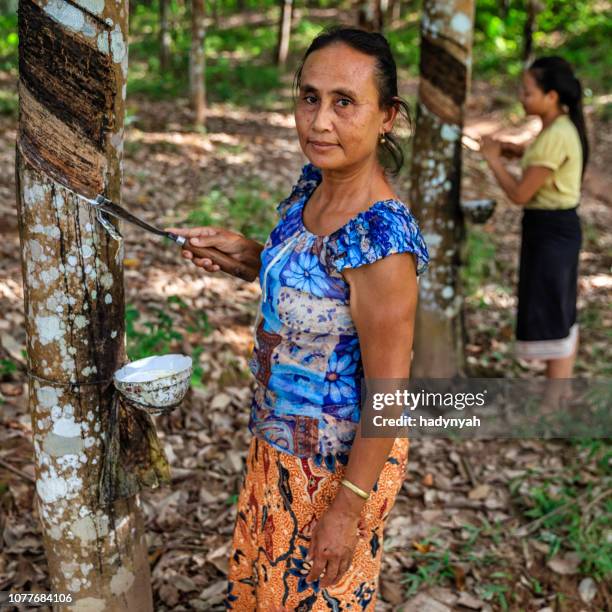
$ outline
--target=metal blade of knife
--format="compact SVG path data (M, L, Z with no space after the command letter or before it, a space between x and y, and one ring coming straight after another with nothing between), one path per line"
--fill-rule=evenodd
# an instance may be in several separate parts
M98 195L95 200L90 202L96 209L138 226L152 233L169 238L181 246L186 243L186 238L160 229L136 216L129 212L124 208L101 195Z

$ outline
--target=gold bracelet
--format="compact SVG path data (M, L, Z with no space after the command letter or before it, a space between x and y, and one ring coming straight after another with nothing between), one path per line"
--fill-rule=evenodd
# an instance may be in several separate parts
M340 484L342 484L367 501L369 498L369 494L354 484L350 481L346 479L342 479Z

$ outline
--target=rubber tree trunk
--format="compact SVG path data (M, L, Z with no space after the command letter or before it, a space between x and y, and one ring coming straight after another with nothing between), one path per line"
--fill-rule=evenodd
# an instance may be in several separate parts
M429 269L420 282L420 297L417 313L412 376L449 378L464 372L464 331L462 298L458 279L461 243L464 235L464 224L459 205L461 174L461 141L465 103L470 76L471 54L474 18L474 0L425 0L421 25L420 77L411 173L411 202L418 216L430 253L431 261Z
M538 13L541 12L542 8L541 4L536 0L528 0L526 8L527 16L524 27L522 58L525 63L529 63L533 58L533 36L536 29L536 22Z
M99 193L120 201L127 66L128 2L111 0L87 3L88 10L62 0L19 0L19 123L16 147L17 207L20 235L30 391L29 398L35 454L37 503L53 592L73 593L73 604L61 609L84 611L152 611L151 580L142 517L137 496L102 508L98 503L98 480L102 463L105 427L112 396L111 376L124 360L124 299L121 243L111 238L96 220L89 206L61 185L89 196Z
M159 0L160 22L159 38L160 52L160 68L164 73L168 70L170 63L170 48L171 38L169 30L168 14L169 4L169 0Z
M293 0L279 0L281 9L279 23L279 28L277 50L276 57L278 66L283 66L286 62L288 54L290 42L292 19Z
M189 71L190 81L190 94L192 105L195 115L195 125L204 127L206 116L205 68L205 57L204 48L206 31L204 22L205 14L204 0L192 0L192 37L190 55L190 67Z
M386 6L386 0L360 0L358 12L358 26L369 31L382 31L383 27L383 1Z
M394 27L398 26L401 19L401 0L391 0L388 11L390 25L394 26Z
M219 9L219 1L217 0L211 0L211 13L214 27L218 29L219 23L220 12Z

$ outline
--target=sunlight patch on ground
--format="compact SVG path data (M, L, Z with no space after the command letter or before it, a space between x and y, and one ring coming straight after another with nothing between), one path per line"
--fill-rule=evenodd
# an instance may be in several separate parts
M146 132L132 127L129 131L129 136L128 140L131 142L139 142L145 144L169 143L181 146L190 146L208 152L214 151L214 147L207 136L196 132Z
M225 275L221 276L206 275L203 271L202 276L194 277L190 275L184 275L179 271L170 273L164 270L153 269L148 271L145 283L146 291L162 296L169 296L174 295L194 298L206 293L213 294L235 294L239 292L244 295L244 299L256 299L259 294L259 286L255 283L246 284L236 287L236 281ZM137 278L142 278L142 272L129 271L126 276L135 274Z
M295 123L293 113L288 113L261 111L248 111L232 108L227 105L217 104L219 105L213 105L207 109L207 117L213 118L228 119L239 121L255 121L262 124L267 124L271 126L289 128L295 128Z
M11 279L8 279L0 281L0 298L5 298L9 300L22 303L23 299L23 289L22 284Z
M603 290L608 290L612 289L612 275L606 274L596 274L594 275L582 275L580 278L580 289L589 293L595 292Z

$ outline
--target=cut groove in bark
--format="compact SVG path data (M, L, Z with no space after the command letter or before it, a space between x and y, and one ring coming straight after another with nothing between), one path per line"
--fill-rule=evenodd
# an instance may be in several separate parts
M422 40L421 45L420 68L421 77L448 96L458 105L462 105L465 100L466 66L439 45L434 44L426 35Z
M39 102L65 124L75 128L101 150L104 143L104 133L114 129L113 102L117 92L110 56L95 50L90 46L81 42L69 33L57 27L57 23L40 10L31 0L21 0L19 27L20 51L19 63L20 79Z
M31 165L57 181L86 196L101 193L104 188L103 179L107 165L106 156L88 140L83 139L80 134L67 126L34 98L23 83L18 83L21 118L19 126L18 140L23 154Z

